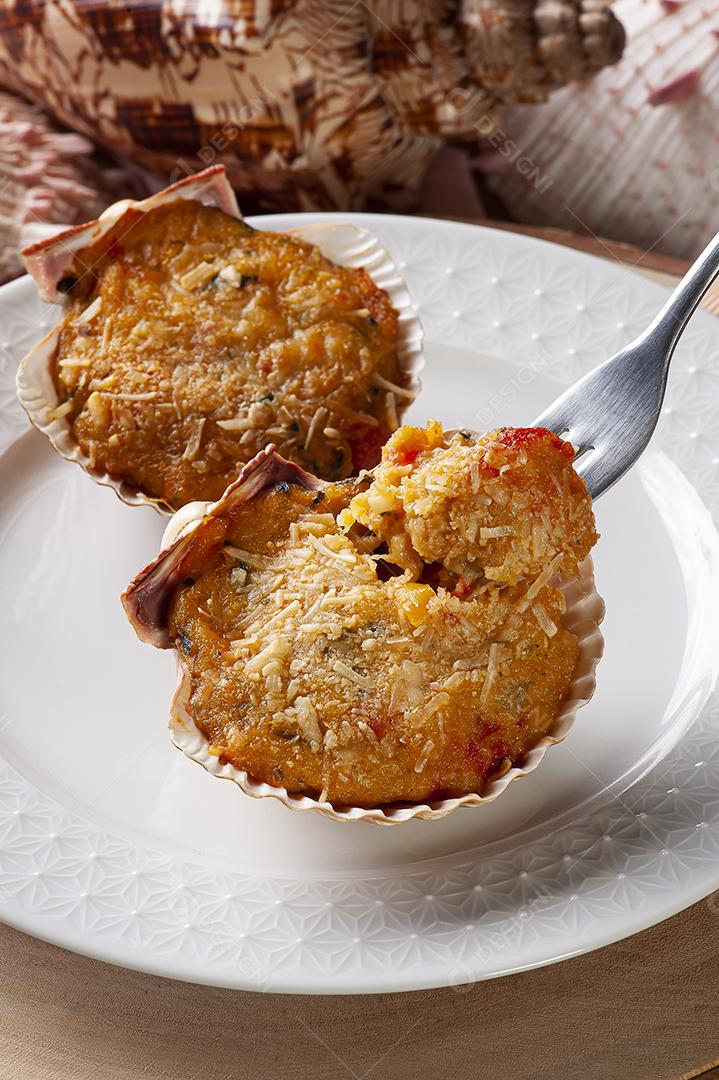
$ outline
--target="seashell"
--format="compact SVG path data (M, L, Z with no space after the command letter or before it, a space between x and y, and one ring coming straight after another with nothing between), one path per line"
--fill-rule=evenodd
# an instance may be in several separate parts
M19 19L13 7L0 11L0 80L103 146L172 179L216 162L226 163L232 183L251 209L357 208L377 199L397 207L413 203L426 167L445 139L476 141L478 132L495 130L502 105L512 101L537 102L568 81L587 77L621 56L624 31L603 0L376 0L371 6L344 0L283 0L272 5L225 0L209 6L178 0L169 6L153 0L138 6L90 0L69 7L61 0L37 0L31 18Z
M565 701L550 731L526 754L522 762L491 778L482 795L476 793L419 804L399 804L382 808L341 807L262 782L211 754L206 736L195 725L189 710L190 673L178 652L178 683L172 700L169 727L174 746L215 776L233 781L245 794L255 798L273 797L294 811L316 811L336 821L366 821L382 825L394 825L414 819L438 820L460 807L480 806L493 802L513 781L536 770L549 747L562 741L572 729L578 709L589 701L595 691L595 668L603 652L603 639L599 627L604 615L604 605L596 590L590 557L581 564L579 577L562 585L567 606L563 624L578 637L580 650L577 667ZM233 509L257 496L264 489L284 480L312 490L321 490L329 485L282 458L271 444L244 467L238 478L215 504L193 503L180 510L168 524L160 553L130 584L121 597L127 617L141 640L162 649L172 647L166 626L171 595L186 575L184 568L196 545L202 546L203 534L211 524L214 542L221 543L222 537L216 530L218 521L224 523L226 532Z
M207 206L214 207L236 218L241 217L235 196L222 166L215 166L193 176L182 179L166 189L139 202L131 199L120 200L103 211L98 219L74 227L31 245L22 252L25 268L35 281L42 299L52 303L62 303L67 295L58 286L71 267L78 252L95 244L114 227L128 211L144 213L180 199L197 201Z
M142 201L124 200L111 206L96 220L76 227L32 246L23 253L28 272L34 277L42 298L50 302L61 303L66 299L60 285L78 253L105 235L128 211L144 213L178 199L196 200L238 218L241 214L223 165L217 165L183 180ZM372 234L349 223L318 223L289 231L316 245L326 257L338 264L354 268L364 268L377 286L385 291L399 315L398 360L409 394L416 395L420 387L419 376L424 364L422 329L406 287L388 254ZM161 513L173 513L161 500L150 497L119 478L97 468L77 442L67 419L54 413L59 401L52 374L53 363L58 346L59 332L56 326L21 360L16 381L18 400L35 426L48 437L55 450L68 460L78 463L96 482L112 488L123 501L130 505L150 505Z
M502 127L546 179L542 184L531 183L510 166L502 176L488 177L488 186L499 195L514 219L530 224L557 226L596 234L674 256L693 257L713 236L719 214L719 154L716 141L716 120L719 104L719 13L701 0L664 0L619 0L615 8L627 29L628 42L622 61L598 74L592 83L564 87L540 110L514 106L506 112Z
M102 167L90 139L72 132L58 130L40 109L9 94L0 92L0 284L23 273L19 250L28 244L97 213L122 190L133 192L144 186L130 168Z

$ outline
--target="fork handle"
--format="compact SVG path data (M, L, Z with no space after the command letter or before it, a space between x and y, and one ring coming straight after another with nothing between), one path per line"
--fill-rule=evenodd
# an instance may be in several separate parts
M687 323L719 272L719 233L717 233L690 267L649 326L633 343L658 347L664 356L665 366L668 367L675 347Z

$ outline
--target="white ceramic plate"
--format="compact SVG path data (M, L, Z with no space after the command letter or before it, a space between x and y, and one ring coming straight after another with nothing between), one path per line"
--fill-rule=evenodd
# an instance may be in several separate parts
M128 508L62 459L19 417L11 391L14 364L50 319L26 279L0 290L0 340L4 364L0 388L0 608L0 918L77 951L159 974L233 987L298 992L370 992L458 984L552 962L625 936L668 916L719 887L719 712L714 692L719 653L719 540L712 515L719 513L719 321L698 313L676 354L662 427L640 465L598 504L597 583L607 605L605 654L594 699L579 715L571 737L549 754L540 769L491 805L386 831L290 813L272 800L251 800L209 776L172 748L165 725L174 676L172 657L140 645L124 618L117 598L123 586L156 549L164 523L150 510ZM409 418L479 428L528 422L566 385L629 339L657 309L665 291L614 265L530 239L452 223L350 214L379 234L403 270L424 322L429 344L423 391ZM299 224L298 215L259 220L274 229Z

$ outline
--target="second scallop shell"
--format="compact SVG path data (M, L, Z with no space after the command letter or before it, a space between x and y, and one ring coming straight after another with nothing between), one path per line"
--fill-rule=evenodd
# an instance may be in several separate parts
M384 290L399 316L399 331L397 347L398 364L411 397L416 396L420 386L419 376L424 364L422 327L407 288L393 261L376 236L364 229L340 220L306 225L288 231L315 245L326 258L341 266L365 269L376 286ZM193 199L237 217L241 216L223 166L215 166L140 202L125 201L109 207L98 220L76 228L35 246L25 253L26 264L45 300L59 303L63 298L57 286L74 255L107 233L128 210L146 212L162 204L182 199ZM56 415L55 411L60 403L53 376L54 363L59 343L59 330L56 326L24 357L19 366L16 383L18 399L36 428L46 435L56 451L67 460L79 464L95 482L113 489L122 501L130 505L150 505L162 513L172 513L163 501L150 496L95 465L79 444L66 417Z

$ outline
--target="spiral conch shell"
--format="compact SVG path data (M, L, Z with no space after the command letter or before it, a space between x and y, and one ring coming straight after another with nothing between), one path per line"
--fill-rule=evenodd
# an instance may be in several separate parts
M446 139L474 141L495 128L504 103L543 101L554 88L596 72L622 55L623 29L602 0L373 0L372 4L347 0L225 0L209 5L190 0L154 0L132 7L113 0L40 0L20 18L13 3L0 11L0 82L43 105L60 120L115 152L173 180L222 161L245 206L252 209L358 208L378 199L397 206L411 204L430 160Z
M582 230L675 256L691 258L711 239L719 219L719 147L716 136L719 107L719 6L696 0L619 0L615 7L627 28L628 45L621 63L600 73L591 84L564 88L540 111L517 106L506 112L502 126L546 180L540 187L522 178L516 169L509 168L490 180L513 217L528 224L561 226L576 232Z

